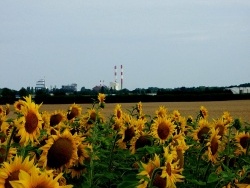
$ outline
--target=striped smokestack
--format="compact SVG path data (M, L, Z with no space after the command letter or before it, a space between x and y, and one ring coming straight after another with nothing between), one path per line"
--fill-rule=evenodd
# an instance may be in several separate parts
M115 79L115 83L117 83L117 69L115 65L114 67L114 71Z
M121 64L121 89L123 89L123 66Z

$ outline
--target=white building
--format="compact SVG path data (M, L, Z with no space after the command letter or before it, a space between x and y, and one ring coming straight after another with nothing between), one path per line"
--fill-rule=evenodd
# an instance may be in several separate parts
M46 89L45 84L45 79L41 79L37 81L36 84L35 91L42 89Z
M245 94L250 93L250 87L233 87L229 88L225 88L228 90L231 90L233 94Z
M116 82L110 82L110 88L112 88L114 90L120 90L120 84Z

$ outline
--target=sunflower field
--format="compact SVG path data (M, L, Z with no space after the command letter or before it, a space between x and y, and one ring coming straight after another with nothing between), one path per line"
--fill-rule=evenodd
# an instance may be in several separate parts
M9 117L10 108L9 104L0 107L0 188L97 188L151 188L155 187L162 188L188 187L235 188L250 187L250 128L248 123L233 118L229 112L223 112L219 118L208 120L209 111L203 105L197 110L197 117L183 117L177 109L171 112L164 106L159 106L154 115L148 115L143 113L143 103L139 102L129 109L123 109L121 104L116 105L112 114L106 119L102 114L105 109L105 94L99 93L93 101L89 108L85 109L75 103L68 106L68 109L51 112L40 111L41 104L36 104L30 95L13 103L15 117Z

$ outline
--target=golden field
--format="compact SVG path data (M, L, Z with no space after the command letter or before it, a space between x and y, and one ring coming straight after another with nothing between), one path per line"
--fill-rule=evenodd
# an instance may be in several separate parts
M239 118L243 121L250 122L250 100L236 100L232 101L217 101L195 102L146 102L142 103L143 110L144 114L150 115L154 115L155 112L159 106L165 106L168 110L168 112L172 112L174 110L178 110L182 116L187 117L190 115L195 118L199 112L200 106L204 106L208 111L209 115L209 119L215 119L221 116L224 111L228 111L233 118ZM52 112L56 110L67 110L70 104L43 104L40 108L40 112L45 111ZM111 116L117 103L105 103L105 107L101 113L107 118ZM137 103L120 103L124 112L129 109L130 111ZM92 104L78 104L83 108L83 112L92 107ZM13 107L10 108L13 109Z

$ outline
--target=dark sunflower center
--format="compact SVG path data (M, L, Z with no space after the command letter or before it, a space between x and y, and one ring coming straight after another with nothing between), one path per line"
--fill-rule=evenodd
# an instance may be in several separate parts
M67 115L67 119L70 120L79 115L79 112L77 108L72 108L68 114Z
M218 149L218 142L216 138L214 137L211 141L211 147L210 145L211 149L212 155L215 155L217 153Z
M120 119L121 117L121 111L119 109L117 112L117 118Z
M123 142L127 142L131 140L135 135L134 127L132 127L125 130L125 136Z
M247 145L250 144L250 138L246 136L242 137L240 140L240 144L244 149L247 148Z
M207 127L203 127L198 133L197 135L199 140L200 140L201 144L207 136L208 133L210 129Z
M177 159L179 160L179 164L180 168L183 168L184 164L184 158L183 151L180 149L175 150L177 151Z
M36 185L37 186L33 188L50 188L49 183L45 182L41 182L40 184Z
M166 140L170 133L170 130L168 125L164 122L163 122L159 124L157 131L159 138L163 140Z
M165 188L166 186L166 179L161 177L160 176L159 172L155 177L153 182L153 186L157 187L158 188Z
M168 162L166 166L166 172L167 172L170 177L171 175L171 166L169 162Z
M219 129L218 135L223 136L224 130L225 130L225 126L220 124L216 126L215 129Z
M33 112L31 111L30 110L26 116L25 129L29 134L33 133L36 129L38 125L38 121L39 122L37 115Z
M61 122L63 117L59 114L55 114L51 116L50 119L50 125L53 126L54 126L60 123Z
M11 173L10 174L6 180L5 181L4 187L7 188L12 188L11 184L8 182L20 179L18 177L20 170L16 170L18 171L15 171Z
M51 147L48 152L47 161L47 163L48 167L55 168L59 168L64 165L68 163L70 160L72 156L73 152L72 142L68 139L64 138L59 138L58 140L54 142L54 143Z
M145 146L150 146L151 144L151 142L149 138L145 136L140 136L137 140L135 144L135 149L141 148Z

